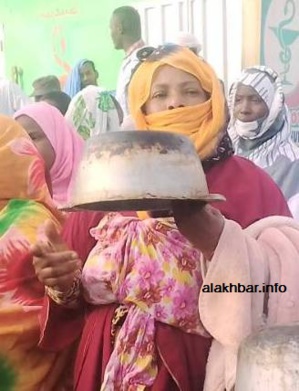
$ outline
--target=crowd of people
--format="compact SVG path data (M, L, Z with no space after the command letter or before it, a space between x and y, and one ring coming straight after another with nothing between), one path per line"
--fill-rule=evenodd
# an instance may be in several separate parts
M273 325L299 322L299 293L297 279L299 272L299 187L296 175L299 158L299 148L291 139L290 116L278 73L264 65L244 69L231 87L227 98L221 81L212 68L200 55L201 45L191 34L181 33L170 42L155 48L146 46L142 39L140 15L133 7L118 7L112 14L110 26L114 48L125 52L114 94L99 86L99 74L93 61L83 58L74 66L63 89L58 78L52 74L34 80L31 99L10 83L0 84L0 342L0 390L11 391L180 391L233 391L235 385L238 347L248 335ZM222 194L227 201L213 203L173 201L171 213L140 213L133 211L114 213L95 211L61 211L70 199L71 189L86 141L103 133L126 129L176 132L191 139L202 163L210 193ZM287 292L205 292L203 285L224 283L258 286L280 283L287 286Z

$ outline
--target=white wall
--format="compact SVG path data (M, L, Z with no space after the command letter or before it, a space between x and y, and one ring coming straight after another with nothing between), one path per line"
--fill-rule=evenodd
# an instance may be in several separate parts
M5 65L4 48L4 26L0 21L0 77L4 77L5 75Z
M203 48L201 53L206 60L214 67L219 77L223 79L227 89L238 75L241 69L242 53L242 0L154 0L152 1L142 1L135 6L139 11L142 19L143 29L143 36L147 44L155 46L167 42L171 41L171 37L180 31L188 31L195 34L202 44Z

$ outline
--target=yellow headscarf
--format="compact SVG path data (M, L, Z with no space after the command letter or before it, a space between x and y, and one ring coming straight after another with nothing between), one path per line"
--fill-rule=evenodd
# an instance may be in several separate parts
M55 209L46 183L44 162L25 130L14 120L8 117L0 116L0 181L1 185L0 194L0 211L4 208L9 201L13 199L26 199L39 202L48 205L51 209Z
M130 83L129 90L129 108L138 130L146 130L169 131L186 135L190 137L194 144L201 159L204 160L213 154L222 135L222 129L225 121L224 98L220 82L210 65L186 48L178 47L178 50L165 55L162 59L155 61L146 61L141 64L134 74ZM168 65L191 74L198 79L202 87L211 97L204 103L194 106L178 108L148 115L143 114L142 108L150 96L150 91L155 73L162 65Z

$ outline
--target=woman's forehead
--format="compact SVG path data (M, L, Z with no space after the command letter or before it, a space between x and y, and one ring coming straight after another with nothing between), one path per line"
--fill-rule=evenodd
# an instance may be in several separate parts
M255 89L251 86L246 85L242 83L238 83L236 91L236 94L241 96L259 96L259 95Z
M152 83L152 85L163 84L173 85L185 82L193 82L199 83L199 80L193 75L192 74L178 68L166 64L161 66L160 66L156 71L153 76Z
M90 71L94 71L94 68L90 62L85 62L80 68L79 73L82 74L85 72Z
M29 134L31 131L43 133L43 131L42 129L36 121L29 116L25 114L23 114L16 119L22 127L26 129Z

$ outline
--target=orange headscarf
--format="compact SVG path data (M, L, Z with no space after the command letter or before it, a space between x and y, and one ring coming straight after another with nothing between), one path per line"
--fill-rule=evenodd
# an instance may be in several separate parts
M4 208L9 201L13 199L26 199L39 202L47 205L54 209L54 206L46 183L44 162L25 130L15 121L8 117L0 116L0 155L1 159L0 170L0 181L1 185L0 194L0 211Z
M186 48L178 47L178 50L165 55L162 59L155 61L146 61L141 64L134 74L130 83L129 90L129 108L138 130L146 130L169 131L186 135L190 137L194 144L202 161L213 154L222 135L222 131L225 120L225 103L221 85L219 80L210 65ZM203 89L211 96L205 103L193 106L178 108L148 115L143 114L142 108L148 99L150 95L151 88L155 73L162 65L168 65L191 74L199 80Z

